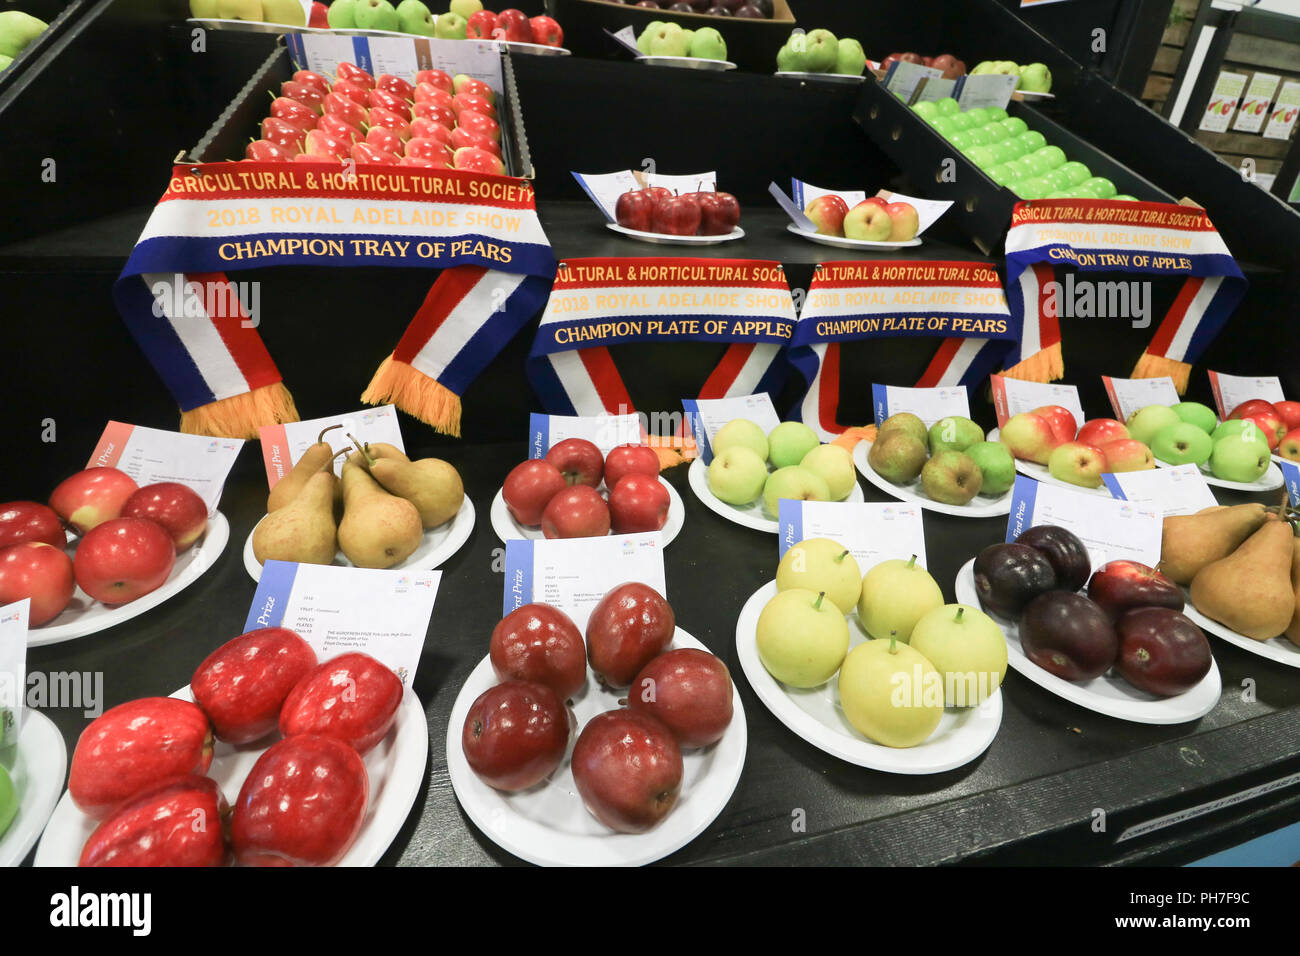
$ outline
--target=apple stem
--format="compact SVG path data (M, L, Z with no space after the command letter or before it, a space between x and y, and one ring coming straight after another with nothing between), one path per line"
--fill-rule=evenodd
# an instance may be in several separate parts
M908 562L907 567L910 569L914 567L917 559L917 555L913 554L910 558Z
M890 639L889 654L897 654L897 634L896 630L891 630L890 635Z
M822 601L825 596L825 591L819 593L817 598L813 605L814 609L820 610L821 605Z
M960 622L962 618L964 611L964 607L959 605L956 613L955 622Z
M835 559L838 562L842 561L846 557L850 554L850 550L846 549Z
M335 429L343 428L344 424L335 424L324 429L320 432L317 439L317 443L323 442L325 434Z

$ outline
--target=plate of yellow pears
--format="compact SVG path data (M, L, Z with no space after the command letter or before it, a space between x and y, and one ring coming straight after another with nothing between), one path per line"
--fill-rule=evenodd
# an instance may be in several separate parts
M411 461L399 447L383 443L355 445L336 478L332 465L338 455L320 438L299 459L292 470L275 484L268 498L268 513L246 538L243 554L246 571L259 581L263 563L269 559L300 563L391 569L436 569L465 543L473 528L476 513L455 467L436 457Z

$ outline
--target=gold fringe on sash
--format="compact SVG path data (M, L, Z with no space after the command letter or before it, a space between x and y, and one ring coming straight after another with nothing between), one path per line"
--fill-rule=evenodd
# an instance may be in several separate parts
M1169 376L1172 380L1179 395L1185 394L1190 378L1191 364L1161 356L1144 351L1135 366L1132 377L1137 378L1152 378Z
M291 395L281 381L244 393L212 402L181 414L180 430L184 433L226 438L257 439L261 426L299 421L299 415Z
M436 432L461 438L462 403L460 396L410 365L391 356L384 359L369 385L361 396L361 401L373 405L391 403L432 427Z
M1002 376L1045 383L1063 378L1064 370L1061 344L1058 342L1041 350L1002 372Z

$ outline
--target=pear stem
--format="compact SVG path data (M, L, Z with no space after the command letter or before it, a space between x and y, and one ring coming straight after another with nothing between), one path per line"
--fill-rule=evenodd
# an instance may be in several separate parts
M835 559L838 562L840 562L851 553L847 548Z
M955 622L961 622L964 611L964 607L959 606L956 613Z
M891 630L890 635L890 639L889 654L897 654L897 634L896 630Z
M369 471L369 466L373 464L374 459L370 457L366 450L361 444L351 433L347 433L348 437L353 443L357 451L362 457Z
M817 598L814 603L813 607L818 610L820 609L822 601L825 596L825 591L819 593Z
M906 566L910 569L914 567L917 559L917 555L912 554Z
M323 442L325 434L335 429L343 428L344 424L335 424L327 427L320 432L317 439L317 443Z

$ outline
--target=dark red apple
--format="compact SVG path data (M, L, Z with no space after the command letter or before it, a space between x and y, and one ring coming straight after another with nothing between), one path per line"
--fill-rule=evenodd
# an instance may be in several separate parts
M641 833L652 829L674 808L680 794L684 768L680 748L671 731L657 719L642 712L623 709L600 714L587 723L576 742L571 765L575 783L585 806L595 817L611 829L625 833Z
M1090 558L1083 542L1069 530L1058 526L1041 525L1029 528L1016 539L1016 543L1033 547L1044 555L1055 572L1058 588L1077 592L1087 584L1091 571Z
M176 552L170 533L161 525L146 518L123 517L111 519L96 526L87 533L78 546L74 560L74 572L78 586L91 597L110 605L127 603L157 589L167 580L175 564Z
M597 676L609 686L619 688L628 686L638 673L670 644L675 631L675 614L665 598L650 586L639 582L628 582L612 589L604 595L592 611L587 623L586 636L589 663Z
M177 553L183 552L195 543L206 529L208 512L206 503L193 489L179 482L161 482L142 487L129 498L122 509L122 517L148 518L163 526L171 536Z
M59 517L52 508L36 502L24 501L14 501L0 504L0 548L30 541L45 543L62 551L66 547L67 537Z
M1165 607L1179 612L1183 609L1185 601L1183 590L1168 577L1146 565L1133 561L1119 560L1108 563L1094 573L1088 583L1087 596L1099 605L1109 616L1113 623L1129 610L1142 607Z
M1161 697L1168 697L1183 693L1196 686L1210 670L1213 660L1209 642L1198 626L1178 611L1163 607L1145 607L1126 612L1115 625L1121 643L1116 668L1131 685Z
M601 484L604 468L604 456L597 445L588 440L580 438L569 438L563 440L548 450L544 460L553 465L559 470L568 485L587 485L595 489Z
M462 749L471 769L489 786L509 792L527 789L545 779L558 767L566 752L572 727L570 715L559 695L547 685L529 681L510 680L488 689L475 700L468 711L462 730Z
M641 474L656 478L660 472L660 464L658 456L654 450L646 444L632 443L618 446L611 450L606 457L604 467L604 475L606 486L610 489L628 474Z
M1030 660L1050 673L1070 681L1090 680L1105 674L1115 662L1119 652L1119 639L1108 616L1096 603L1074 592L1052 591L1034 598L1024 610L1019 623L1019 634L1022 647Z
M549 539L603 536L609 533L611 525L610 510L605 500L591 485L579 484L564 489L553 496L543 512L541 525L544 536Z
M543 459L531 459L518 465L508 474L503 486L503 499L512 517L520 524L530 526L540 526L544 509L555 494L567 487L567 483L558 468Z
M630 474L623 477L614 485L609 494L609 507L613 534L624 534L662 530L667 521L671 500L668 490L658 478L639 474Z
M668 198L656 203L652 218L652 232L667 235L696 235L699 231L702 215L698 202L688 194Z
M78 865L82 867L214 867L223 865L227 855L223 830L229 808L215 781L208 777L183 775L165 780L128 799L101 822L84 845Z
M82 812L98 820L106 816L117 804L165 779L186 774L206 774L212 758L213 736L209 722L201 709L192 702L166 697L151 697L130 701L109 709L86 728L78 740L70 765L68 789L73 801Z
M728 235L734 231L738 224L740 216L740 206L734 194L720 192L707 192L698 194L698 202L701 212L700 235Z
M625 228L649 232L652 226L655 202L653 196L643 189L629 191L621 195L616 203L615 216L617 223Z
M682 748L705 747L721 739L733 718L733 686L727 666L715 655L697 648L680 648L662 653L650 661L634 679L628 693L628 708L654 716L668 727Z
M976 590L983 609L1013 620L1036 597L1057 587L1056 573L1045 554L1027 545L1016 543L1002 543L985 547L976 558L973 568Z
M586 648L581 634L569 616L554 606L543 603L530 603L517 608L497 623L491 636L489 654L495 674L500 681L516 680L537 682L551 687L563 701L577 695L585 683L587 663Z
M228 641L205 658L191 677L191 689L196 701L210 720L217 739L236 745L258 740L276 729L285 700L298 682L317 665L317 657L311 646L292 630L280 627L253 630Z
M104 467L91 467L70 476L58 485L50 495L49 506L59 517L76 531L83 534L105 521L119 516L126 500L139 488L133 478L116 468Z
M0 607L26 598L30 601L28 613L28 626L34 628L42 626L55 618L68 606L75 591L74 566L72 558L63 550L38 541L30 541L0 548Z
M369 782L364 762L353 748L333 737L318 735L298 735L276 742L257 759L241 787L233 815L232 841L237 861L244 866L329 866L338 862L352 846L364 822L369 796Z
M286 697L279 718L280 733L286 737L302 734L329 736L348 744L363 756L384 738L393 724L404 694L404 687L392 669L369 655L358 653L346 653L319 664L302 676Z

